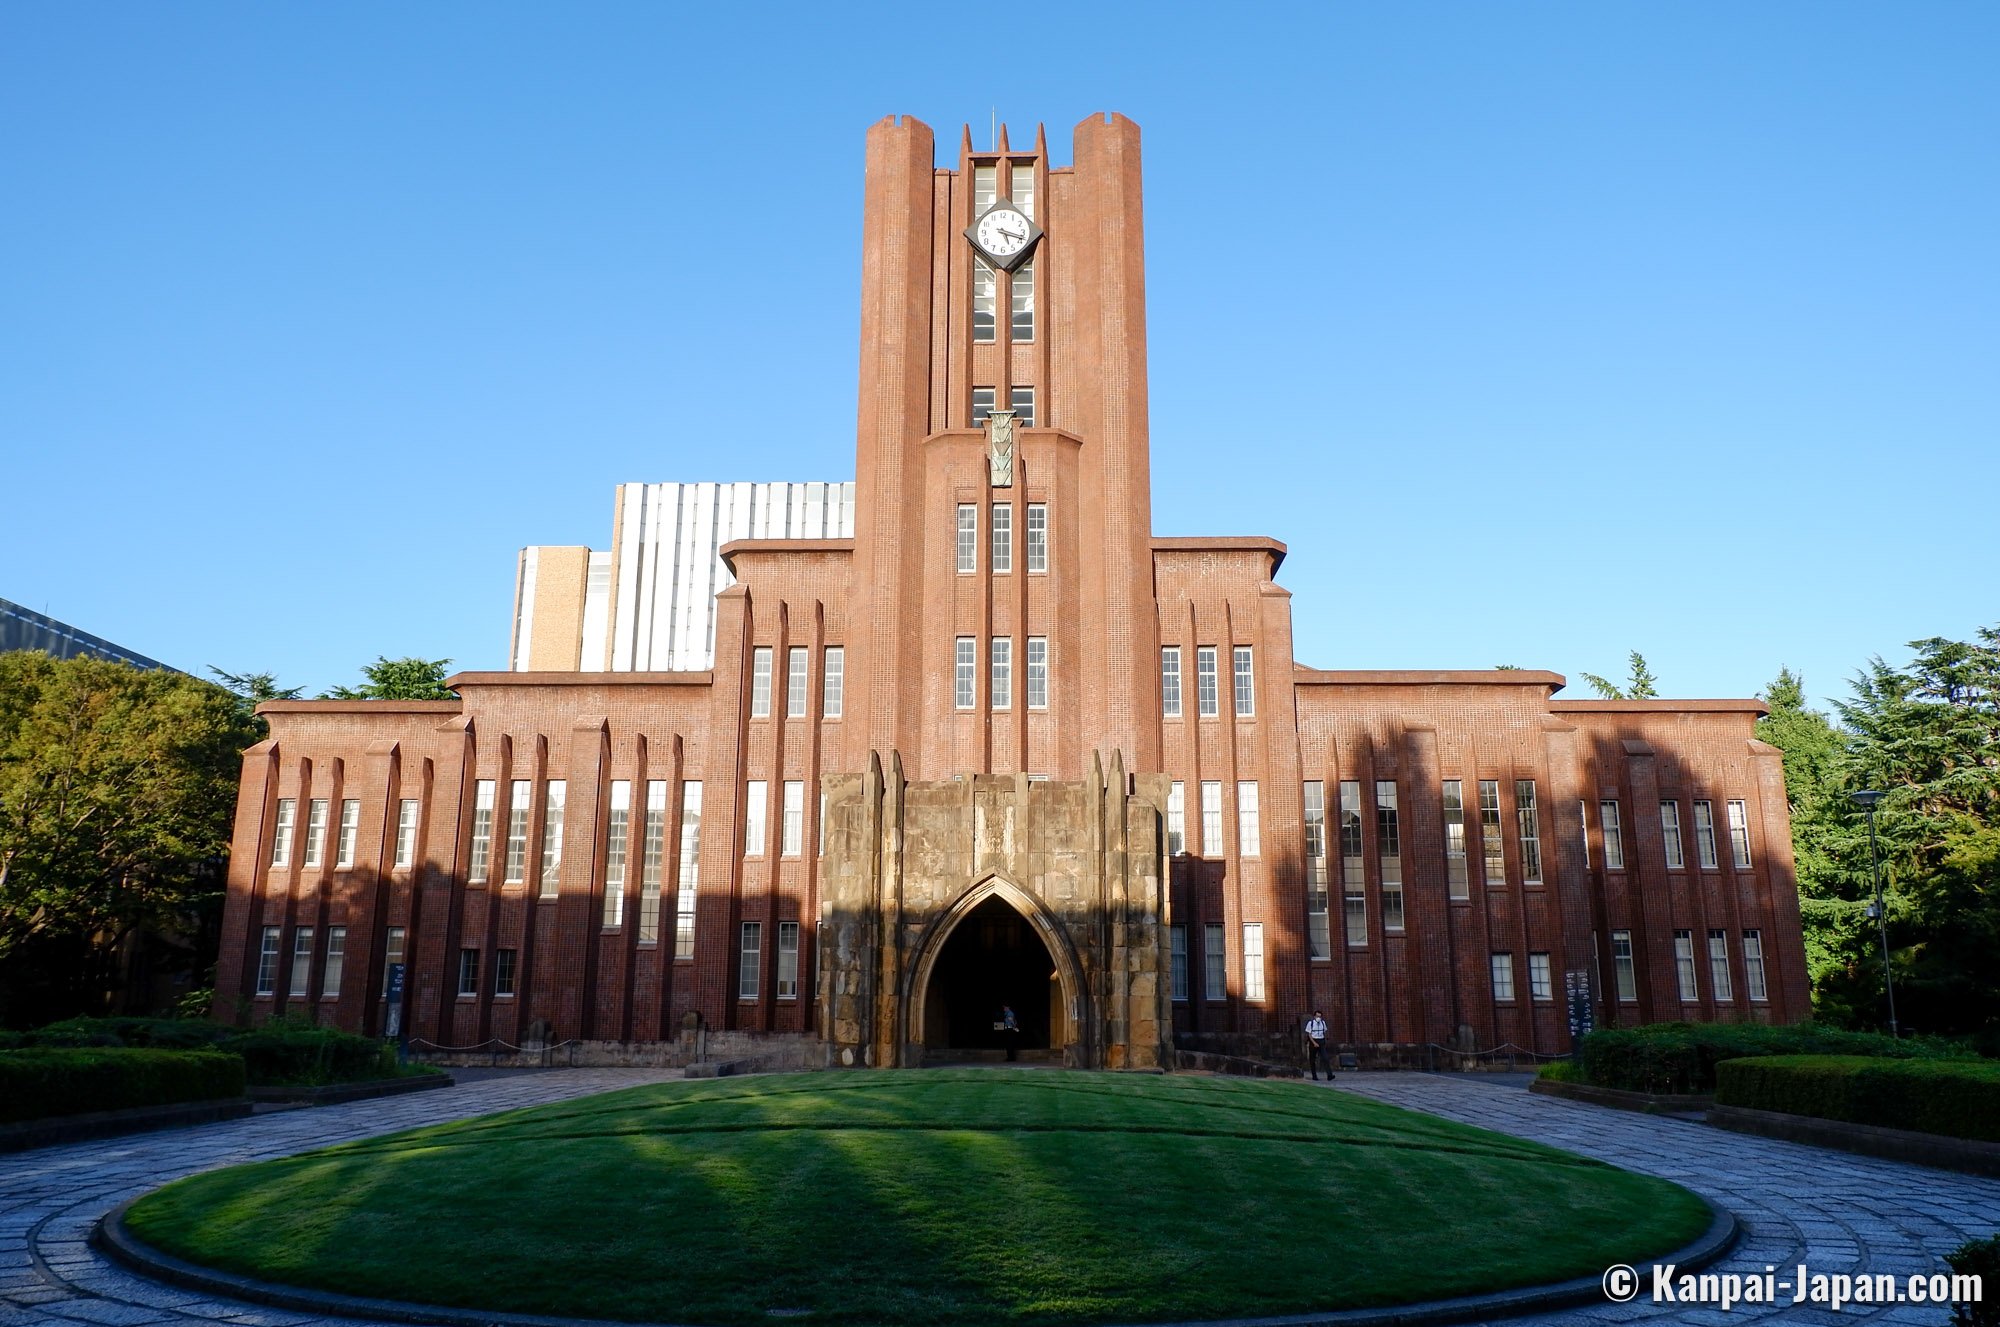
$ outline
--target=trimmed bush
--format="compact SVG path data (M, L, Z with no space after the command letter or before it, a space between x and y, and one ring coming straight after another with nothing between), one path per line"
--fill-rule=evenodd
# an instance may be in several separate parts
M1969 1241L1943 1257L1956 1274L1981 1276L1983 1288L2000 1286L2000 1234L1984 1240ZM2000 1327L2000 1295L1987 1294L1979 1303L1960 1303L1954 1309L1953 1323L1965 1327Z
M1718 1069L1718 1104L1929 1133L1965 1139L2000 1142L2000 1065L1981 1060L1928 1060L1826 1055L1746 1058L1723 1063Z
M0 1124L79 1113L242 1097L245 1089L244 1063L238 1056L207 1051L178 1051L115 1047L38 1047L0 1052Z
M201 1020L129 1017L77 1017L47 1025L30 1034L33 1044L43 1046L122 1046L144 1048L189 1050L213 1048L234 1034L236 1029Z
M1724 1060L1777 1055L1858 1055L1891 1058L1971 1059L1972 1053L1961 1045L1934 1038L1893 1038L1879 1034L1843 1031L1807 1023L1791 1025L1665 1023L1626 1029L1601 1029L1584 1038L1576 1054L1585 1082L1600 1086L1656 1094L1704 1094L1716 1091L1716 1065Z
M1536 1077L1542 1080L1569 1083L1581 1083L1585 1080L1579 1067L1574 1060L1555 1060L1541 1066Z
M251 1085L311 1086L398 1077L394 1048L383 1042L328 1029L304 1029L292 1027L270 1027L237 1033L220 1047L243 1058Z

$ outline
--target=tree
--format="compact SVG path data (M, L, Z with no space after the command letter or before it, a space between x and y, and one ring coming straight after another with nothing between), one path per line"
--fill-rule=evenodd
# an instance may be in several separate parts
M358 688L336 687L323 694L323 699L360 700L449 700L459 698L444 683L451 659L429 660L407 657L392 660L379 655L376 662L362 668L367 684Z
M198 903L219 893L219 863L230 836L242 750L257 738L237 699L219 686L168 670L145 670L83 656L61 661L36 651L0 653L0 973L0 1016L12 1020L99 1008L107 991L116 989L118 954L136 934L184 929Z
M268 724L254 713L256 706L266 700L298 700L303 688L278 688L274 673L231 674L211 665L209 670L223 687L238 698L240 710L261 738L268 735Z
M1635 649L1629 653L1630 676L1626 686L1621 687L1605 678L1586 671L1580 672L1580 676L1594 689L1601 698L1623 700L1649 699L1658 697L1657 680L1651 672L1642 654Z

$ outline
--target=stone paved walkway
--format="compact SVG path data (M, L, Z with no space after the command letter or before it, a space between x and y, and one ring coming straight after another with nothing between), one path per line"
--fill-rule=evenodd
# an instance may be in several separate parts
M591 1069L498 1076L407 1096L269 1114L203 1126L97 1140L0 1156L0 1327L140 1327L149 1323L179 1327L302 1327L308 1324L343 1324L338 1320L213 1298L131 1275L85 1244L96 1221L120 1203L188 1173L278 1157L343 1141L518 1107L543 1104L681 1076L678 1070Z
M1337 1088L1577 1151L1680 1182L1735 1212L1746 1228L1742 1244L1712 1271L1758 1273L1773 1263L1786 1275L1802 1261L1813 1272L1927 1272L1942 1269L1940 1254L1970 1237L2000 1232L2000 1182L1863 1158L1529 1094L1522 1087L1473 1076L1366 1074L1341 1076ZM186 1174L446 1120L570 1098L677 1076L676 1070L565 1070L496 1078L414 1096L268 1115L200 1127L0 1155L0 1327L351 1327L343 1321L212 1298L129 1275L84 1243L94 1222L118 1203ZM1615 1322L1842 1324L1857 1322L1943 1324L1950 1315L1939 1307L1851 1308L1837 1315L1805 1306L1738 1306L1733 1312L1646 1303L1592 1305L1532 1320L1578 1326ZM1311 1232L1287 1232L1285 1237L1312 1245Z
M1336 1088L1547 1144L1673 1180L1736 1214L1744 1229L1741 1242L1710 1271L1758 1274L1775 1264L1780 1278L1794 1276L1800 1262L1812 1273L1891 1273L1902 1279L1913 1273L1947 1271L1941 1256L1966 1240L2000 1233L2000 1181L1733 1133L1698 1123L1654 1117L1528 1093L1518 1085L1483 1082L1479 1075L1341 1074ZM1936 1306L1849 1306L1837 1315L1809 1305L1737 1305L1731 1312L1650 1303L1651 1266L1641 1265L1646 1290L1630 1305L1606 1303L1540 1316L1535 1322L1569 1324L1632 1322L1851 1324L1855 1322L1945 1324L1951 1313ZM1987 1286L1987 1298L2000 1294L2000 1286Z

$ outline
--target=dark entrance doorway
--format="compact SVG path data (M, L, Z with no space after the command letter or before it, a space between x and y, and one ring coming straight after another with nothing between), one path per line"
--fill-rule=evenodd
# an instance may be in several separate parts
M995 1028L1005 1005L1013 1008L1020 1031L1012 1039L1019 1050L1042 1050L1051 1047L1051 1009L1061 998L1055 963L1044 941L1025 917L1000 897L989 897L956 923L932 967L925 1008L925 1044L932 1049L1004 1049L1010 1035Z

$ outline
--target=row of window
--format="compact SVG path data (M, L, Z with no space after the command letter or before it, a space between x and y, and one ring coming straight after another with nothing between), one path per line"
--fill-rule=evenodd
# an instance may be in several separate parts
M1214 646L1196 646L1197 669L1196 712L1199 717L1216 717L1219 713L1218 648ZM1168 646L1161 651L1161 692L1163 717L1183 718L1182 651L1179 646ZM1234 713L1239 717L1252 717L1255 712L1255 687L1252 646L1237 646L1232 649Z
M1025 513L1024 569L1031 574L1046 574L1049 565L1048 508L1046 503L1027 503ZM1013 571L1014 529L1013 522L1014 506L1010 503L994 503L990 510L991 533L989 553L989 569L995 574L1009 574ZM956 520L955 563L958 574L971 574L977 572L978 530L978 505L958 504Z
M808 648L788 647L783 702L787 718L802 718L807 716L810 663ZM821 713L824 719L842 718L844 699L844 647L828 646L822 650ZM773 647L754 647L749 718L769 718L773 712Z
M973 258L973 284L972 309L973 340L977 343L994 343L997 339L997 316L999 272L976 253ZM1029 259L1016 268L1009 277L1010 337L1015 344L1030 343L1035 339L1034 260Z
M1203 995L1206 1001L1226 1000L1226 968L1225 927L1219 923L1209 923L1202 927ZM1248 1001L1262 1001L1265 997L1264 947L1261 923L1246 923L1242 926L1243 998ZM1170 926L1170 979L1171 997L1176 1003L1189 1001L1189 927L1183 923Z
M1728 1003L1734 999L1727 930L1711 929L1706 934L1706 952L1711 998L1718 1003ZM1741 957L1746 996L1752 1002L1765 1002L1768 997L1766 969L1760 929L1744 929L1741 934ZM1674 934L1678 999L1689 1004L1700 1001L1699 968L1694 931L1680 928ZM1630 930L1616 930L1611 933L1616 994L1620 1002L1638 1000L1636 968Z
M994 637L989 640L987 690L990 709L1003 711L1013 708L1014 640L1010 637ZM954 703L956 709L963 711L976 709L978 701L978 643L976 637L962 636L955 639L954 656ZM1045 710L1049 703L1049 640L1045 637L1028 637L1026 641L1024 684L1026 707L1031 710Z
M1013 413L1015 425L1020 428L1033 428L1037 426L1035 389L1031 386L1011 386L1008 395L1008 409ZM972 388L970 423L976 427L988 418L997 408L997 389L992 386L976 386Z

